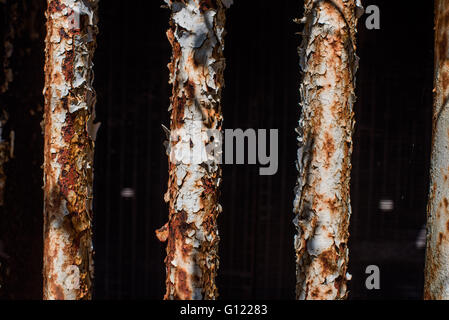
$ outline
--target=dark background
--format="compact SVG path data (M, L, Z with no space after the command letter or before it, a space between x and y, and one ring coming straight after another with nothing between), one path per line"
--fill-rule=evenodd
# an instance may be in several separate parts
M365 26L366 15L360 20L358 53L361 59L357 82L356 129L354 140L352 191L353 210L350 247L351 299L399 298L421 299L423 284L424 250L416 248L415 241L425 222L430 151L433 67L433 6L431 0L417 6L407 1L365 0L363 5L377 4L381 11L381 30L367 30ZM170 93L167 65L172 51L164 34L168 26L169 10L160 8L163 2L138 0L118 1L100 1L100 32L96 57L97 120L102 123L97 142L95 170L95 226L96 268L95 299L160 299L164 293L165 269L163 263L166 248L154 237L154 231L166 223L168 211L163 199L167 186L168 161L162 144L165 138L160 124L169 125L168 109ZM296 177L296 135L294 131L300 114L298 89L300 80L297 49L301 39L296 33L302 28L291 21L301 15L302 1L257 1L237 0L228 12L226 47L227 67L223 106L226 128L279 129L279 172L273 177L259 176L258 166L225 166L221 201L224 211L219 220L221 241L218 285L221 299L293 299L295 283L292 212L293 193ZM30 40L27 31L17 38L18 44L26 43L27 51L14 59L15 85L2 100L11 114L10 127L16 131L16 158L8 164L7 206L0 210L0 235L11 258L7 262L10 275L0 297L39 299L41 295L42 183L41 162L42 138L40 130L43 78L44 0L21 1L21 13L39 34ZM381 291L365 290L365 267L378 264L381 271ZM395 209L387 214L378 209L381 199L393 200ZM133 189L134 196L122 197L123 189ZM29 21L29 11L38 13L36 20Z

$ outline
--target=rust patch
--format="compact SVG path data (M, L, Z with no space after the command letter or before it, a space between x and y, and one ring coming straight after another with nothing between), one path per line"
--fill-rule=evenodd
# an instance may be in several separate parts
M330 133L329 132L325 132L324 137L324 143L323 147L325 154L325 167L328 168L332 165L331 163L331 159L333 156L336 150L334 140Z
M59 30L59 34L61 37L62 38L69 39L69 35L66 33L65 29L61 27Z
M321 294L320 296L320 291L318 287L315 287L310 293L311 297L316 300L320 298Z
M189 297L191 297L192 292L189 288L188 284L187 283L187 275L185 271L179 268L177 270L177 286L179 291L180 297L180 298L185 299Z
M435 17L436 15L436 37L435 42L436 40L436 46L438 49L438 55L437 60L443 60L447 58L448 48L448 38L447 31L449 24L449 12L444 8L440 8L447 11L443 14L436 12Z
M336 263L338 257L335 252L331 249L322 253L319 257L319 259L323 268L323 272L326 274L331 274L337 271L338 267Z
M173 98L173 116L174 122L173 124L175 128L181 128L184 123L184 117L185 107L187 100L184 94L180 97L179 98L176 94Z
M174 31L172 29L168 29L166 35L172 47L173 53L172 61L169 63L168 67L171 75L174 76L175 74L175 65L181 55L181 49L180 45L176 40L174 35ZM175 85L174 88L176 87Z
M73 50L69 50L71 51L66 51L66 55L63 61L62 67L62 71L64 75L64 77L67 82L71 82L73 78L74 72L74 66L73 68L74 60L74 54Z
M439 56L440 58L444 58L446 55L448 49L448 45L447 34L448 33L444 32L441 38L441 39L438 40Z
M217 192L216 187L216 183L215 179L211 178L203 178L202 181L203 186L204 190L204 195L207 196L213 195Z
M339 211L337 210L341 207L340 206L335 198L331 199L328 199L323 202L327 205L327 206L331 212L331 213L336 214L338 214Z
M49 3L47 11L48 10L51 13L61 12L62 10L66 8L66 6L65 4L61 4L59 0L53 0Z
M162 242L166 242L168 238L169 234L168 223L156 231L156 235L159 241Z
M191 100L195 99L195 83L191 80L189 80L185 88L186 90L186 94L188 99Z
M64 296L65 297L63 289L59 286L54 284L52 286L53 292L55 296L56 300L64 300Z

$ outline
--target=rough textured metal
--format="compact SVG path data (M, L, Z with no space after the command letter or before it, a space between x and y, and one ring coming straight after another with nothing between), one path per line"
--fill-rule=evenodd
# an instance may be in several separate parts
M96 127L93 123L94 119L95 93L92 87L93 75L93 56L96 45L97 23L97 0L48 0L45 76L45 152L44 177L44 299L65 299L70 300L91 298L91 290L93 274L92 247L92 192L94 143Z
M433 126L430 178L431 180L427 213L427 240L424 299L431 300L449 299L449 110L448 106L449 92L449 0L435 0L435 64Z
M299 145L297 166L299 175L295 191L296 197L294 202L295 224L297 231L294 242L297 262L297 298L323 300L345 299L347 295L347 281L351 276L347 273L348 257L349 222L351 213L350 196L350 182L352 143L354 120L353 108L355 101L355 76L358 65L358 60L355 51L357 15L360 11L360 2L353 0L337 0L331 1L309 0L305 2L305 17L299 21L305 24L302 44L299 49L301 69L303 73L303 80L300 88L302 112L297 131Z
M170 156L168 190L164 198L169 204L169 223L156 232L160 241L167 241L166 273L166 292L165 299L172 300L215 299L217 295L215 279L219 264L218 255L218 247L219 237L216 223L221 207L218 202L221 171L217 159L206 159L192 162L191 155L195 157L211 143L221 143L217 141L212 142L207 135L208 130L221 131L222 125L221 98L225 60L223 55L225 27L225 11L233 1L217 0L195 0L173 1L166 1L171 11L170 27L167 33L168 38L173 48L173 57L169 65L170 75L170 83L174 86L171 101L171 134L168 148ZM216 149L222 149L220 144Z

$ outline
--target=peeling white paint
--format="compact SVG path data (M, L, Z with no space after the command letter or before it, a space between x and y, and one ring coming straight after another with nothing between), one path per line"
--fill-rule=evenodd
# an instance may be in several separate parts
M44 175L44 299L53 300L74 300L91 298L91 285L93 274L91 227L92 207L92 180L93 139L96 134L97 125L93 124L94 117L95 93L92 86L93 78L93 53L95 49L95 38L97 31L96 11L98 0L48 0L47 16L46 62L45 70L46 82L44 90L45 102L45 152ZM79 21L81 15L87 16L87 26L80 26Z
M217 202L219 181L221 173L218 159L207 155L207 146L209 142L208 130L220 131L222 119L220 103L223 84L223 72L225 65L223 53L225 29L225 5L229 6L231 1L216 0L209 3L197 0L179 1L167 1L172 13L172 27L167 34L173 48L174 55L169 67L171 71L170 80L174 87L171 107L171 129L166 131L170 140L167 147L171 168L170 172L169 189L164 199L169 202L170 212L169 223L171 232L168 237L167 258L167 286L166 299L215 299L217 295L215 277L218 267L218 233L215 220L221 209ZM166 234L161 234L159 238L164 240Z
M297 264L297 299L343 300L347 296L348 230L351 211L349 190L352 144L355 75L352 71L357 69L357 58L355 54L356 16L356 6L361 3L354 0L339 0L331 3L321 1L307 0L305 4L305 18L297 21L305 23L303 42L298 51L300 55L300 66L303 73L303 80L300 88L302 113L297 130L298 136L297 168L299 173L295 193L294 208L295 218L293 222L297 230L294 240Z
M449 109L448 105L449 93L449 84L447 80L449 76L449 50L447 44L449 40L448 30L449 26L447 19L449 15L449 0L435 0L435 69L434 84L435 88L433 116L432 148L431 157L429 198L427 210L427 239L424 298L428 300L449 300L449 173Z

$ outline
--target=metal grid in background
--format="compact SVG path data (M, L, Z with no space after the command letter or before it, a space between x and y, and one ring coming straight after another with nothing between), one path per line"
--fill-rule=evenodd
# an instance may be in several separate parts
M350 267L354 277L350 284L351 298L419 298L421 294L424 252L415 248L415 239L425 221L425 208L427 195L431 110L432 106L433 16L431 1L427 7L401 6L401 1L372 1L381 7L382 22L380 31L367 31L361 22L359 37L359 52L361 64L358 76L358 102L355 110L357 121L353 160L352 193L353 208ZM167 160L162 144L165 138L160 125L169 123L168 105L171 92L166 67L172 51L165 36L169 12L156 1L109 1L101 4L99 45L96 56L96 87L98 94L97 117L102 123L97 142L95 172L95 190L96 298L132 299L137 298L160 299L164 293L165 269L163 264L165 245L157 242L153 232L167 221L168 209L162 199L167 187ZM229 11L226 45L227 67L223 106L226 128L279 128L279 171L275 177L260 177L256 166L225 166L221 201L224 211L220 218L220 266L218 284L221 298L293 299L295 278L292 214L293 189L295 181L296 137L294 131L299 115L298 100L299 70L296 49L301 39L293 34L300 29L291 20L299 16L302 4L298 1L268 2L237 1ZM373 293L364 288L364 268L371 264L380 265L382 274L382 290ZM392 213L382 214L378 208L381 198L392 199L396 208Z

